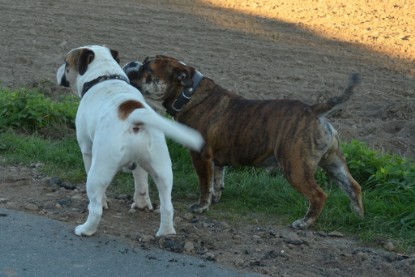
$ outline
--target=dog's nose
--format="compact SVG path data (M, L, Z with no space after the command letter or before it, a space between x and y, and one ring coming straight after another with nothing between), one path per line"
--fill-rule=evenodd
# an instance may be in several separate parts
M68 87L70 86L69 82L67 80L65 75L63 75L63 76L60 83L61 86Z
M64 64L61 66L60 66L58 70L56 75L57 81L58 84L65 87L69 87L69 82L68 82L64 73L65 73L65 69L66 65Z
M124 65L123 68L124 71L127 75L132 72L138 72L140 68L142 65L142 63L138 61L133 61Z

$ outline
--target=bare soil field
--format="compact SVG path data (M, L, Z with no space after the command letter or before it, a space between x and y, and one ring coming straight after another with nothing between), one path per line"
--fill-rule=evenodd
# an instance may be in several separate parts
M35 87L44 82L55 82L55 73L69 49L89 44L103 44L120 51L122 64L157 54L163 54L180 58L223 86L249 98L258 99L284 98L299 99L308 103L322 101L341 92L350 73L360 72L363 80L353 97L342 110L331 116L330 120L339 132L343 141L360 140L381 151L415 158L415 6L411 0L402 0L398 4L387 1L377 1L376 5L363 0L337 1L294 1L196 0L124 1L0 0L0 85L8 88ZM176 212L175 222L178 235L161 239L153 237L159 221L158 213L129 212L130 196L110 195L111 207L105 212L99 231L127 237L138 247L143 248L156 246L172 251L194 255L245 271L251 271L274 276L415 276L415 256L403 255L382 249L389 244L381 240L376 248L369 248L356 239L335 232L295 231L285 226L229 223L215 220L206 215L194 215L184 211ZM0 167L0 206L28 211L75 224L82 222L85 217L87 201L83 184L68 186L39 173L40 164L32 168L14 167Z

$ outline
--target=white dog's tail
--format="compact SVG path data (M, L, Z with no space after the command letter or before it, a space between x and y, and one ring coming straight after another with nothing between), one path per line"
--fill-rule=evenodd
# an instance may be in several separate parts
M158 114L154 111L143 108L138 108L140 109L136 109L129 115L128 120L131 124L138 125L141 123L151 126L160 130L168 137L181 144L193 150L200 151L204 144L204 140L200 133L193 129L182 124L176 122L172 120L167 119Z

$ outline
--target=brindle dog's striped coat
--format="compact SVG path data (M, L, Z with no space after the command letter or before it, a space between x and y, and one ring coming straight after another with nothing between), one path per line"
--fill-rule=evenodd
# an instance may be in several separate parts
M327 197L323 190L319 187L314 178L317 166L322 167L329 175L348 195L353 210L363 217L364 211L361 195L361 188L351 175L339 147L338 134L324 116L340 104L348 100L359 80L358 75L353 75L344 93L339 97L331 98L325 103L309 105L296 100L249 100L235 94L219 86L211 79L204 77L189 101L174 116L176 120L201 132L206 142L204 149L200 152L191 152L193 164L199 178L200 190L199 202L190 208L195 212L202 212L208 209L211 203L219 201L224 185L223 180L224 166L253 166L272 167L278 165L291 185L309 200L309 208L304 218L294 221L292 226L296 228L306 228L313 224L320 215ZM171 106L185 89L192 86L192 79L197 72L193 67L185 65L173 58L160 56L145 60L141 67L135 61L124 67L132 84L149 97L161 101L166 109L172 111Z

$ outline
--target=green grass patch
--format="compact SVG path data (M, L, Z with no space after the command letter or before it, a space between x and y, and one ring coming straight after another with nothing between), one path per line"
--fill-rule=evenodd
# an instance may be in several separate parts
M75 137L69 137L59 140L54 140L46 139L36 134L28 135L18 134L12 130L9 130L4 132L0 133L0 153L3 165L6 164L29 166L34 163L40 162L45 164L43 169L45 174L52 176L58 176L63 179L74 182L85 181L84 169L82 160L82 156L79 150Z
M71 95L62 95L58 101L55 101L45 96L41 91L24 89L13 91L5 89L0 89L0 130L4 130L8 128L18 129L18 130L30 132L36 131L43 128L51 127L57 125L62 126L62 125L74 128L74 120L76 113L78 100Z
M350 210L348 197L319 170L316 175L317 180L328 195L328 201L314 229L326 231L338 231L358 236L365 241L392 240L405 252L413 252L415 248L415 164L411 161L396 155L382 154L371 149L361 142L353 141L342 146L352 174L362 186L365 209L365 219L360 219ZM43 171L50 176L57 176L69 182L85 182L85 175L81 156L74 133L59 140L46 138L38 133L37 129L59 124L71 127L78 102L65 97L57 101L46 98L40 92L32 100L27 91L18 91L25 97L19 97L8 91L9 95L0 97L1 124L6 124L0 134L0 161L4 164L18 164L27 166L36 162L44 163ZM305 214L308 204L304 197L295 191L279 173L270 175L262 169L230 167L226 169L225 186L220 203L213 205L207 215L214 218L228 220L235 224L257 223L262 224L278 224L287 225ZM189 205L197 201L199 194L197 180L187 149L168 140L169 149L173 164L174 179L173 202L178 212L186 212ZM134 188L132 174L118 173L109 189L113 192L133 195ZM152 200L158 203L158 195L154 184L150 182ZM39 112L34 120L24 112L32 114L34 110ZM29 135L21 133L20 129L33 130ZM25 103L13 103L13 108L9 109L11 99ZM7 115L15 120L2 118ZM56 121L49 120L56 115ZM43 107L39 109L33 105Z

